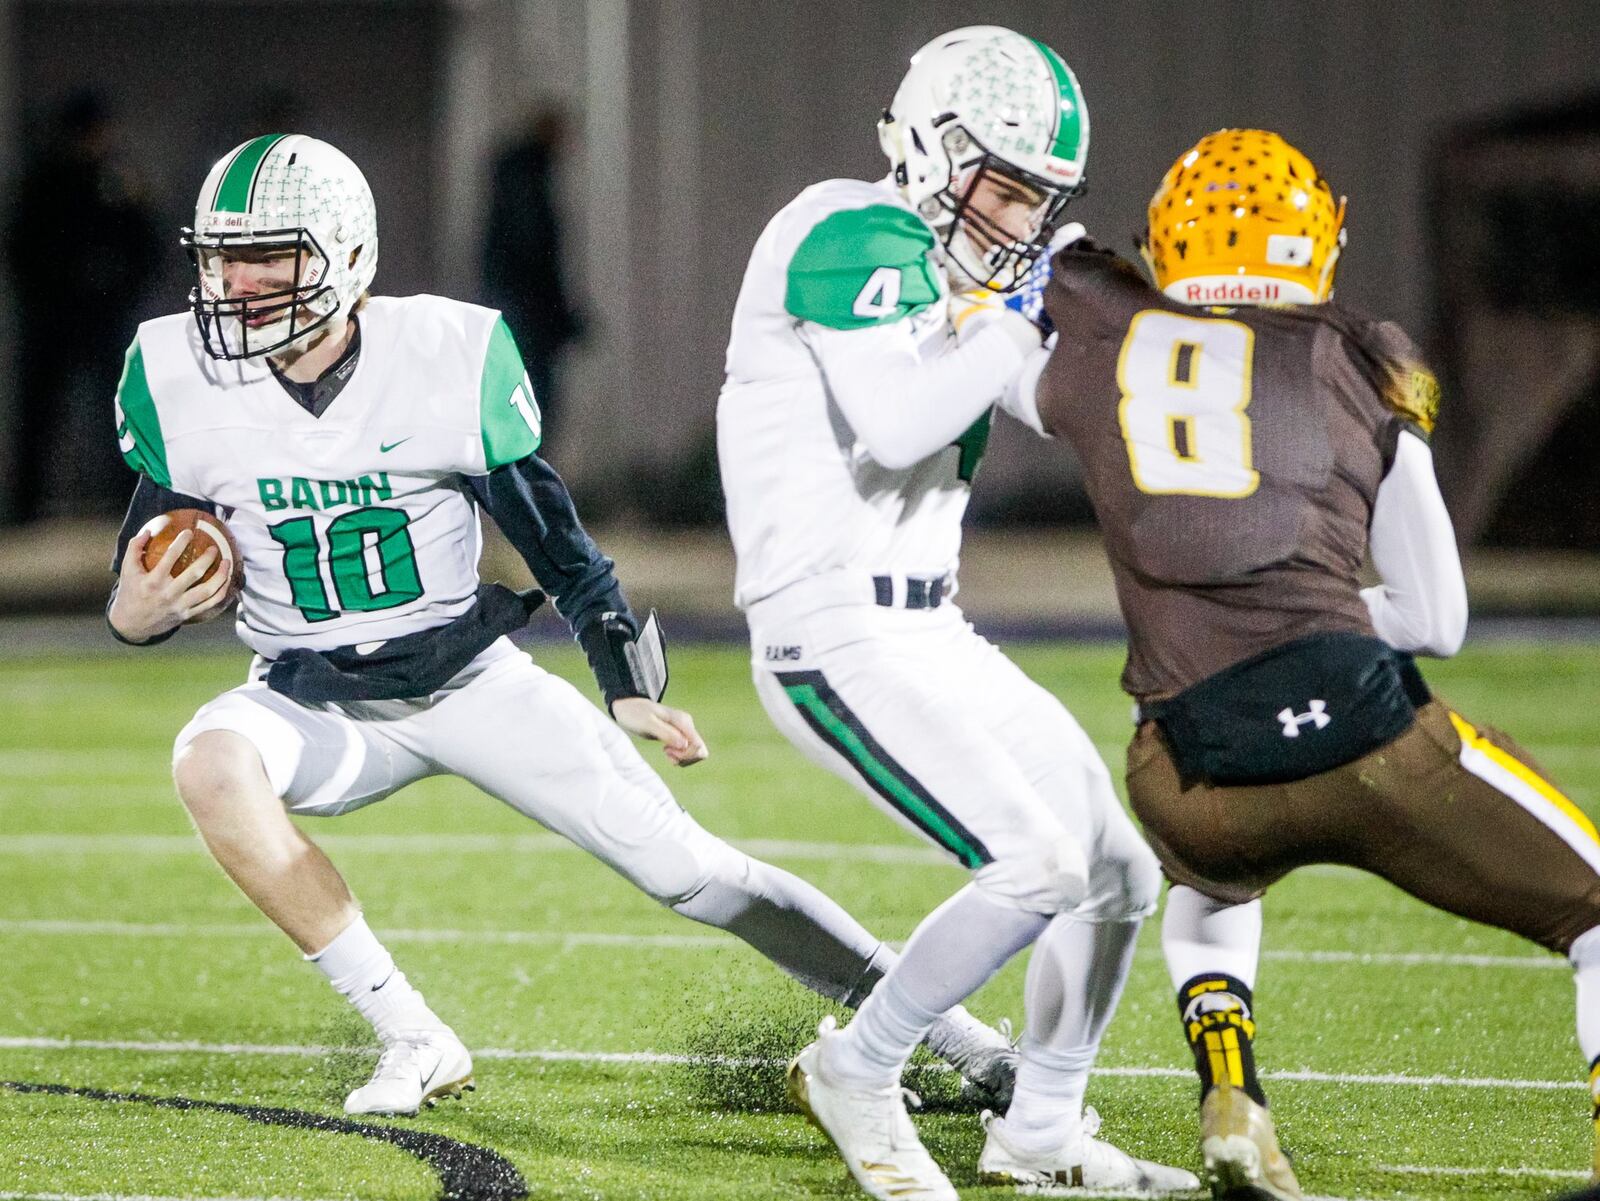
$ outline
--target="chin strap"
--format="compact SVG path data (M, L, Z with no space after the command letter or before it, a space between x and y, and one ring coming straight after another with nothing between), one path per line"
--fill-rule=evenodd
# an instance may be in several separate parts
M615 701L628 697L643 697L652 701L660 701L666 690L669 674L664 640L656 613L653 609L642 627L637 629L631 616L613 611L604 612L578 632L577 638L585 652L600 688L608 710Z

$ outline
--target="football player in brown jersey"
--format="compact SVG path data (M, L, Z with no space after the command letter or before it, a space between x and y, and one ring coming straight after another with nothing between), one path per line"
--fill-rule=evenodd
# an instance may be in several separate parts
M1126 773L1131 802L1171 881L1162 941L1202 1087L1201 1133L1206 1175L1218 1196L1299 1198L1294 1171L1280 1151L1253 1062L1262 892L1293 868L1317 862L1362 867L1444 911L1510 930L1569 958L1576 972L1579 1043L1600 1075L1600 845L1593 823L1504 735L1473 722L1430 694L1411 655L1453 655L1466 633L1466 595L1451 523L1440 496L1428 444L1439 389L1406 334L1330 300L1345 208L1310 161L1273 132L1227 129L1204 138L1172 166L1152 200L1144 249L1154 288L1129 263L1080 242L1057 256L1045 307L1063 336L1018 415L1076 449L1107 548L1131 642L1122 684L1139 702ZM1363 590L1359 576L1368 550L1383 583Z

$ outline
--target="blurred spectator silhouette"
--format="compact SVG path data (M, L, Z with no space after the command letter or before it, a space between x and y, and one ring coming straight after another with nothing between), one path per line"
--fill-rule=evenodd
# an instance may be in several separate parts
M121 514L129 479L119 464L112 403L126 348L133 336L137 310L161 247L153 213L132 177L114 157L115 131L111 109L101 95L85 88L64 98L27 154L5 232L16 299L17 373L10 461L13 466L12 519L24 523L47 515L108 516Z
M564 109L551 105L534 110L517 139L498 158L493 169L490 208L483 251L482 292L484 303L501 310L522 354L538 402L545 417L548 444L550 415L559 411L557 366L563 348L583 337L585 321L564 285L560 220L555 200L556 176L571 139L571 117Z

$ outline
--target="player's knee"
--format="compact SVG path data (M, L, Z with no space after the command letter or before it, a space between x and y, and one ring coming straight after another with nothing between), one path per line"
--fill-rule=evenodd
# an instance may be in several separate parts
M1162 875L1157 857L1141 839L1104 862L1104 869L1110 873L1107 902L1095 916L1096 920L1113 921L1141 919L1154 913L1159 903Z
M260 756L253 744L242 735L230 730L209 729L187 738L181 736L174 750L173 769L174 782L185 805L193 810L253 791L271 790Z
M973 879L977 888L1000 904L1026 911L1052 915L1071 911L1083 901L1089 890L1089 866L1080 842L1063 831L1057 830L1028 841L1027 848L999 857L975 872Z
M658 902L681 912L713 882L736 888L744 888L749 880L748 858L736 849L696 827L696 836L667 841L648 855L632 873L635 883Z

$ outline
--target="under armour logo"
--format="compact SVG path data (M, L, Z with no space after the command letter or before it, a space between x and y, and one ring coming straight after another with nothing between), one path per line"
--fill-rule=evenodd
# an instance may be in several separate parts
M1287 738L1297 738L1300 734L1300 727L1309 724L1319 730L1330 724L1332 719L1326 712L1326 702L1321 699L1313 699L1308 702L1308 713L1296 714L1292 707L1285 707L1276 716L1283 726L1283 736Z

